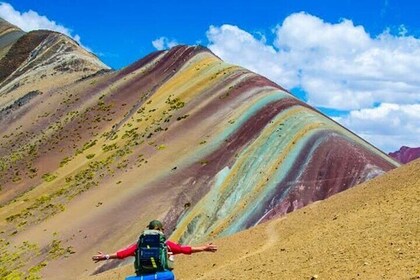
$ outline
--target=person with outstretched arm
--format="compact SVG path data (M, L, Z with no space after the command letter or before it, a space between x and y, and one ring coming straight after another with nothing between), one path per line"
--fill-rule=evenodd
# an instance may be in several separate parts
M165 280L175 279L171 270L172 255L181 254L189 254L201 252L217 252L217 246L211 243L199 246L195 246L181 245L166 239L163 234L164 230L163 224L159 220L154 220L149 223L147 228L140 237L138 242L116 252L111 254L105 254L99 251L98 253L92 257L92 260L96 262L112 259L122 259L133 256L136 258L135 262L136 276L125 278L131 280L140 279L145 280L149 279L148 276L152 279ZM164 250L160 252L158 255L158 250Z

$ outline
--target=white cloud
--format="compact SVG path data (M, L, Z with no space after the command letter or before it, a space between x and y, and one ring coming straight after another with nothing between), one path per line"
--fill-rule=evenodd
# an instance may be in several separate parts
M290 89L298 86L307 92L308 101L311 105L325 107L348 110L370 107L378 103L386 102L407 104L420 102L420 43L420 39L408 36L394 36L386 32L375 38L371 37L362 26L356 26L348 19L335 24L327 23L321 19L305 13L296 13L287 17L282 24L274 29L275 39L271 45L258 37L236 26L228 25L223 25L219 27L211 26L207 32L207 36L210 42L209 47L213 52L228 62L241 65L259 73Z
M277 52L273 46L266 44L266 38L262 36L259 40L251 34L243 30L236 26L228 25L223 25L220 27L211 26L207 32L207 36L210 42L209 48L226 62L239 65L269 78L281 85L290 88L299 82L294 70L284 65L281 61L282 54Z
M56 23L55 21L49 19L45 16L41 16L36 12L31 10L22 13L16 10L8 3L0 2L0 17L14 25L18 26L20 28L24 31L28 32L34 30L44 29L49 30L56 31L66 35L72 38L81 45L80 39L80 35L72 35L72 30L61 25ZM89 49L85 47L87 49L90 51Z
M419 146L420 126L420 104L404 105L384 103L376 108L363 109L352 111L346 116L334 119L346 127L356 132L368 141L375 144L388 152L397 150L403 145L413 147Z
M299 88L305 91L308 102L311 106L352 111L348 116L344 116L345 123L358 134L364 135L376 145L383 149L397 148L404 143L420 146L419 130L407 130L411 127L420 126L416 118L408 117L407 108L417 107L420 103L420 39L408 35L408 30L401 24L398 35L393 35L387 30L378 36L373 38L362 26L357 26L350 20L344 19L337 23L328 23L317 17L302 12L290 15L273 30L274 40L269 42L258 34L253 34L234 25L210 26L207 32L208 46L213 52L227 62L242 66L265 76L288 89ZM369 109L378 114L388 106L387 104L393 104L400 107L394 110L388 109L388 115L362 130L362 123L369 123L370 119L363 120L355 112L367 113ZM386 125L387 119L401 121L401 126L395 125L388 131ZM386 138L371 140L385 132L391 134ZM378 104L383 104L377 108Z
M165 37L161 37L157 39L153 41L152 40L152 45L158 50L162 50L171 48L179 44L174 40L171 40Z

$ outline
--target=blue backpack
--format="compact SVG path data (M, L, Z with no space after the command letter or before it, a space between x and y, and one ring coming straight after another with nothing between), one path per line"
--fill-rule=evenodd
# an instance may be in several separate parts
M144 230L140 236L137 245L137 249L135 253L135 269L136 275L145 275L165 271L169 269L168 264L168 249L166 243L166 237L161 231L157 230Z

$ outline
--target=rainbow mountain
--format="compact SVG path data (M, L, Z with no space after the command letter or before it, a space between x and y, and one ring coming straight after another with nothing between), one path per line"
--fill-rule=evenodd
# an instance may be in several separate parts
M34 31L27 33L4 21L0 21L0 204L0 234L2 250L11 255L20 247L18 256L11 268L0 270L3 275L41 274L45 279L57 279L57 272L63 280L91 273L98 268L90 262L90 256L100 248L116 250L136 240L139 233L150 219L163 219L171 239L184 243L196 243L233 234L331 196L397 167L399 163L275 83L242 67L226 63L203 46L177 46L168 50L155 52L118 71L112 70L65 35L49 31ZM38 253L29 262L24 258L34 250Z

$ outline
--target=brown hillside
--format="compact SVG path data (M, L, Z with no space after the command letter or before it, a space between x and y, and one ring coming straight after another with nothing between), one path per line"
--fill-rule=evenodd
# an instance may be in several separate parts
M420 279L420 273L420 159L356 187L277 219L240 233L214 241L220 247L216 254L206 253L189 256L177 256L175 273L178 280L197 279L361 279ZM132 264L127 266L83 279L92 280L122 279L133 272Z

